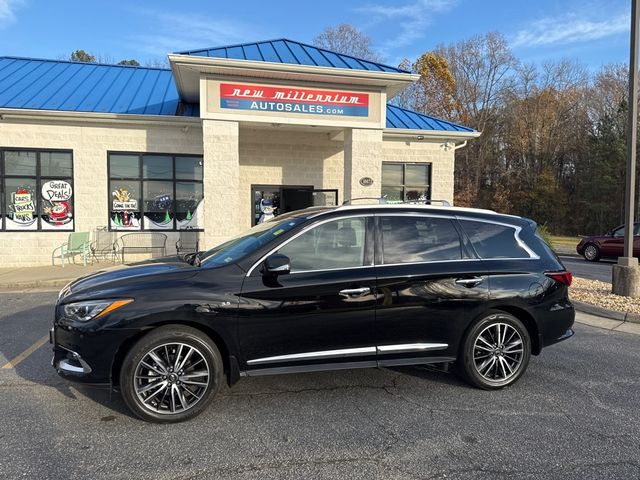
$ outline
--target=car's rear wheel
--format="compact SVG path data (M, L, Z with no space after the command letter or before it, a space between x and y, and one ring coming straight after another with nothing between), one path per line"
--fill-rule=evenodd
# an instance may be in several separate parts
M594 244L590 243L585 246L583 253L583 255L586 260L596 262L594 261L599 261L600 257L600 252L598 247Z
M531 353L531 341L527 329L519 319L505 312L492 312L475 323L466 335L462 348L462 371L468 382L477 387L488 390L503 388L514 383L523 375L527 368Z
M206 335L196 329L179 325L171 325L158 328L139 340L129 351L124 360L120 376L120 388L126 404L135 414L145 420L162 423L179 422L195 417L205 409L218 391L223 373L223 365L221 356L217 347Z

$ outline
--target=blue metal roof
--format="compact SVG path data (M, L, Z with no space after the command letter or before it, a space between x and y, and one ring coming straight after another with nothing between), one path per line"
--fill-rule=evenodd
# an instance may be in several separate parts
M181 102L171 70L155 68L11 57L0 57L0 108L109 113L200 117L199 105ZM386 128L432 131L471 132L475 130L457 124L388 104L386 112Z
M166 69L51 60L9 57L0 57L0 107L9 108L152 115L179 115L196 116L200 114L194 106L182 104L171 71Z
M476 132L473 128L466 127L458 124L440 119L424 114L405 109L391 104L387 104L386 113L386 128L391 128L417 130L439 131L460 132Z
M401 73L411 73L405 70L375 62L365 60L288 39L278 39L274 40L239 44L235 45L184 51L175 53L184 55L201 56L242 60L262 61L289 64L349 69L382 72Z

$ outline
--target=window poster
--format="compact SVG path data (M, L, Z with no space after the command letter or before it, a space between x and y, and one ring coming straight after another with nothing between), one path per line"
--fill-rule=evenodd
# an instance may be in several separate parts
M69 182L59 180L44 181L41 190L42 230L73 230L73 214L72 203L73 189Z
M9 198L8 213L6 220L6 229L37 230L37 219L35 203L36 201L33 185L25 184L12 191Z
M186 229L200 229L204 228L204 220L203 215L204 203L204 199L191 199L188 203L185 208L184 218L179 218L183 216L178 214L177 221L177 230Z
M140 216L138 208L138 200L134 198L130 190L125 187L119 187L112 191L112 202L110 220L111 228L119 230L140 230Z

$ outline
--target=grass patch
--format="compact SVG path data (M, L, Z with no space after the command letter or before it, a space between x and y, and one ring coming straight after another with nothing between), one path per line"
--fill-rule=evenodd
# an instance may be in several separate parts
M582 237L576 236L562 236L550 235L550 240L553 248L557 248L561 247L574 249L580 241Z

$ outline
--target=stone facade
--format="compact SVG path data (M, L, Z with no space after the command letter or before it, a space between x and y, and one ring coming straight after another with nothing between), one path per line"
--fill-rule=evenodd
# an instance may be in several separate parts
M0 122L0 148L66 149L73 151L74 175L75 231L91 231L108 223L109 197L107 171L107 152L126 152L204 155L205 230L200 244L206 249L250 226L251 185L292 185L339 190L338 202L354 197L376 197L380 195L382 162L432 162L432 198L453 201L453 179L454 153L452 148L443 147L444 141L412 141L386 138L380 129L345 129L343 135L325 131L317 132L311 127L288 130L270 126L258 129L230 121L207 120L186 122L179 121L134 123L121 120L80 119L76 120L21 120L3 118ZM67 239L68 232L0 232L0 267L44 265L51 263L51 251ZM164 232L169 236L168 245L170 254L177 238L176 232ZM361 177L372 177L373 185L366 187L359 184Z

